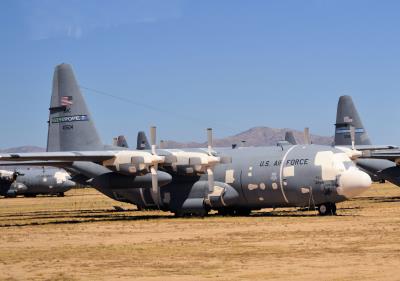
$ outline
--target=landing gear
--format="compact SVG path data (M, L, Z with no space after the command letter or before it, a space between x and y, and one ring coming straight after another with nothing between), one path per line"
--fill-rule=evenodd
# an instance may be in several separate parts
M38 195L34 194L25 194L24 197L30 198L34 198Z
M58 192L56 196L59 197L64 197L64 192L59 192L59 194Z
M336 215L336 204L334 203L324 203L318 206L318 212L320 216Z
M225 216L249 216L251 213L251 209L244 209L246 208L238 209L233 209L226 208L222 209L219 209L218 211L218 215Z
M202 218L208 215L208 210L204 210L206 209L202 210L198 210L194 212L185 212L181 210L174 212L175 217L179 218L188 217L200 217Z

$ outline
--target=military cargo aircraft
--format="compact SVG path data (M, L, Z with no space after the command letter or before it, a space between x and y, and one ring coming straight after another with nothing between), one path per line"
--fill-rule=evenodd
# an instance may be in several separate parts
M75 183L70 180L70 175L63 170L54 168L43 167L42 169L19 168L14 171L4 170L0 170L0 195L7 197L15 197L19 195L22 195L26 197L34 197L37 195L51 195L64 196L64 193L76 185Z
M317 207L320 215L336 214L336 202L344 201L361 193L370 187L371 180L368 174L359 170L353 162L361 153L355 149L316 145L281 145L266 147L220 148L214 150L211 129L207 130L208 147L193 149L159 149L156 145L156 130L153 126L150 133L151 149L134 150L113 146L105 146L100 139L77 83L70 65L62 64L56 67L53 82L53 92L51 98L47 153L28 153L0 154L0 160L9 161L37 161L37 163L61 167L70 172L74 181L90 185L114 199L116 193L122 195L124 199L135 204L138 202L155 205L162 210L174 212L178 216L188 214L203 216L211 210L216 210L222 214L247 215L253 210L264 208L293 207ZM147 191L146 195L141 190Z
M335 129L335 138L334 142L336 146L352 146L350 129L354 128L355 136L354 140L356 147L359 149L363 147L373 147L372 143L364 126L357 110L351 97L346 95L340 97L338 102ZM359 168L368 173L374 181L379 181L381 182L386 180L400 187L400 167L393 161L388 160L388 154L380 160L377 156L378 152L373 153L378 159L357 159L355 162ZM396 154L396 150L390 149L390 155ZM379 154L382 155L385 151L380 150ZM379 145L378 148L382 149Z

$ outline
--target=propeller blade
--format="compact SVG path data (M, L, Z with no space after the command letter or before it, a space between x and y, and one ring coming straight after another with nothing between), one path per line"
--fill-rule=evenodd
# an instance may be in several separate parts
M308 127L304 128L304 140L305 144L310 145L311 143L310 131Z
M158 208L160 208L160 191L158 183L158 173L157 175L158 168L158 164L154 164L150 169L151 174L152 186L152 193L154 198L153 198ZM151 153L155 156L157 156L156 145L156 128L157 127L153 126L150 128L151 148Z
M355 149L355 128L354 126L350 126L350 130L351 142L351 146L354 151Z
M208 180L209 189L209 193L213 193L214 191L214 184L215 186L214 179L214 172L212 168L208 168L207 170Z
M156 127L154 126L153 125L150 129L151 146L151 151L153 155L156 155Z
M208 128L207 131L207 136L208 150L208 154L211 155L212 155L213 138L212 132L212 128Z
M160 202L160 195L158 181L157 167L151 167L151 172L152 188L152 192L154 196L154 198L153 198L158 208L159 208Z

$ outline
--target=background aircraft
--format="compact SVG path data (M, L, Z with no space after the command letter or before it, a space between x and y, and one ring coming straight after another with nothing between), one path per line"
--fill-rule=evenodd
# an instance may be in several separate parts
M70 180L70 175L62 169L43 167L42 169L36 168L19 168L14 171L4 170L0 170L0 195L7 197L14 197L21 195L28 197L34 197L37 195L51 195L64 196L65 192L76 186L76 183Z
M49 121L48 144L46 153L32 153L2 154L0 159L10 161L42 161L47 164L63 167L73 175L72 179L77 182L91 185L110 197L120 194L125 199L135 204L139 200L152 203L162 210L171 211L178 215L188 214L205 215L211 208L223 214L249 214L251 210L269 207L317 207L321 215L336 213L336 203L353 197L370 187L371 181L369 176L355 167L352 160L359 155L358 151L347 149L341 150L330 146L308 145L281 145L269 147L246 147L235 149L212 149L212 132L208 129L208 147L195 149L157 149L155 127L150 131L151 150L130 150L114 146L106 146L101 141L74 76L70 65L62 64L56 67L53 82ZM147 190L151 196L142 195L139 190Z
M338 102L335 129L335 138L334 142L336 146L351 146L352 144L350 132L351 128L354 128L355 138L355 145L361 147L361 146L368 147L373 146L366 130L362 122L358 112L351 97L346 95L340 97ZM376 152L374 155L381 154L384 159L357 159L356 162L357 166L368 173L374 181L384 181L386 180L400 187L400 169L395 162L387 160L388 157L383 157L384 150L380 152ZM396 151L392 149L390 153L396 153Z

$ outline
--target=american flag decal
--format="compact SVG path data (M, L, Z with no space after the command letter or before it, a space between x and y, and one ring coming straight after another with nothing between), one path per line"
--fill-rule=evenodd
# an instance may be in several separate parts
M72 100L72 96L62 96L61 99L61 106L69 106L73 104Z

